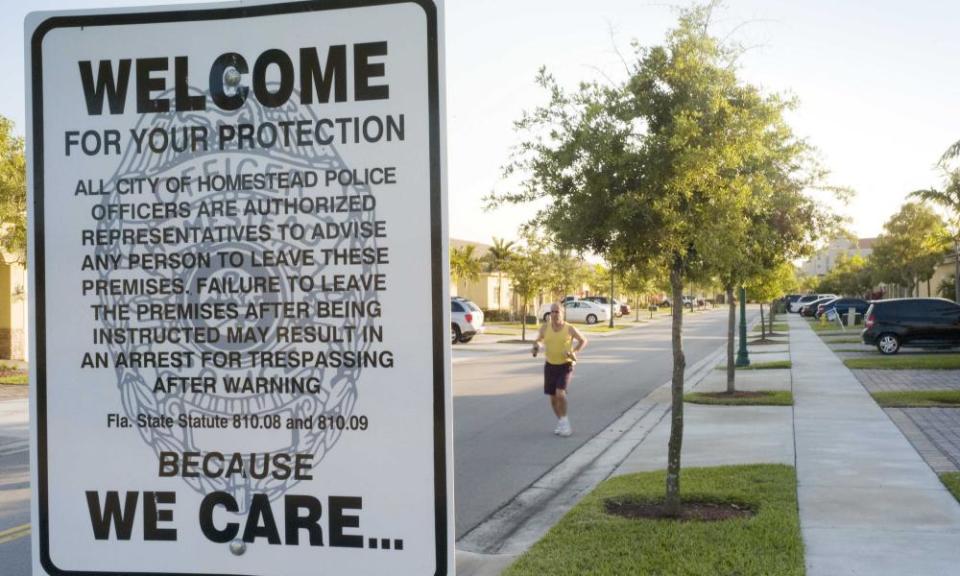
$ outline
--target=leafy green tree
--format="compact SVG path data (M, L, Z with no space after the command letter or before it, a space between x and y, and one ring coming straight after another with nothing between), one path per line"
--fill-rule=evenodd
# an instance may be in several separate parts
M503 272L514 255L513 249L515 242L503 239L494 237L492 245L485 256L486 261L490 271L497 272L498 281L497 286L497 309L502 309L502 298Z
M456 283L462 280L477 280L481 271L481 262L474 255L475 249L475 245L466 245L458 248L454 248L450 250L450 272L451 276Z
M860 297L871 291L875 284L874 277L874 270L871 258L864 258L857 254L848 257L841 255L832 269L820 280L817 291L824 293L834 293L842 295Z
M583 266L583 260L570 249L560 247L554 242L552 249L548 250L545 260L546 270L546 287L553 298L559 299L579 288L587 279L589 275L589 269Z
M874 245L872 259L876 267L876 276L879 281L906 287L910 294L914 294L920 282L929 280L933 276L936 266L943 259L944 249L943 243L945 224L942 218L925 205L908 201L884 225L884 231L878 238Z
M612 85L582 84L576 92L567 93L543 70L537 81L550 92L550 103L525 115L516 125L525 136L506 173L519 172L526 177L520 190L494 197L493 203L547 200L535 219L563 245L611 257L625 268L660 269L669 279L673 302L681 302L685 282L709 277L709 258L728 226L742 226L752 197L748 164L757 135L766 126L756 108L765 101L756 90L739 82L734 62L737 51L708 34L712 5L686 9L662 46L638 48L627 81ZM678 514L683 426L683 392L685 360L682 343L683 309L673 306L671 343L673 351L672 408L665 501L671 514Z
M24 140L13 133L13 122L0 115L0 244L5 252L13 257L16 262L26 264L27 255L26 218L26 164L24 152Z
M943 188L939 190L935 189L918 190L911 193L910 197L917 198L940 206L948 212L949 226L949 234L953 242L955 262L954 281L953 286L960 285L960 169L945 170ZM941 160L957 156L960 152L960 141L957 141L947 152ZM954 300L960 304L960 294L955 293Z

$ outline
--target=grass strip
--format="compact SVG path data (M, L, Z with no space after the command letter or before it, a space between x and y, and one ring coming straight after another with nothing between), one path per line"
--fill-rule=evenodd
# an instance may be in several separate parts
M772 332L788 332L789 330L789 325L786 323L775 323L773 324L773 328ZM759 324L753 328L753 332L761 332L765 329L767 333L771 332L769 325L766 325L763 330Z
M596 325L581 326L577 327L583 332L596 333L602 333L613 332L621 330L627 327L623 325L614 325L612 328L607 325L594 324Z
M754 362L747 366L737 366L736 370L754 370L777 369L788 369L792 367L792 364L790 360L776 360L778 361L758 362ZM716 370L726 370L726 366L718 366Z
M878 404L883 407L895 407L899 408L914 407L955 407L960 406L960 390L929 390L925 391L891 391L873 392L872 395Z
M790 406L794 404L791 391L756 391L762 395L741 397L733 396L722 396L708 395L707 393L697 392L689 393L684 395L684 401L689 403L709 405L748 406Z
M844 360L844 364L850 369L884 369L899 370L914 369L947 370L960 369L960 354L931 355L881 356L861 358L853 358Z
M0 377L0 385L28 385L29 378L28 374L14 374Z
M768 576L799 576L804 574L803 544L800 533L794 468L782 464L683 469L682 499L746 503L758 512L753 518L711 522L678 522L666 520L633 520L605 514L604 502L611 498L640 501L663 499L665 471L626 475L606 480L579 503L539 542L504 572L504 576L616 576L650 574L678 576L707 575Z
M960 502L960 472L952 472L940 474L941 481L956 499Z
M812 321L807 324L817 333L829 333L833 332L840 333L846 333L854 330L854 328L847 327L841 328L837 323L821 323L818 321Z
M824 338L823 340L827 345L840 344L859 344L863 341L858 337L844 337L842 338Z

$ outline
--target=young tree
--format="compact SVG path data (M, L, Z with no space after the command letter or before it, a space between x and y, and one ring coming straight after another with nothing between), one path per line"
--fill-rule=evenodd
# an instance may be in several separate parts
M741 177L750 145L754 142L757 103L764 101L753 88L742 86L736 77L735 51L708 33L712 4L685 10L663 46L638 48L627 81L613 86L584 84L573 94L563 91L551 76L542 71L538 80L550 93L549 104L525 115L516 125L525 136L507 172L519 171L526 176L522 190L493 197L493 203L550 200L535 218L563 244L605 255L615 254L626 267L662 269L669 278L673 303L682 301L684 282L704 276L707 266L703 255L712 253L722 226L740 224L752 192ZM673 305L671 345L673 350L672 409L665 502L671 514L679 514L685 356L682 345L683 308Z
M17 262L26 264L27 255L26 218L26 164L24 152L24 140L13 134L13 122L0 115L0 247Z
M543 239L534 231L525 231L523 235L524 245L516 249L513 255L506 263L506 269L511 276L514 293L522 300L522 340L526 341L526 321L529 309L529 303L544 286L546 278L546 255Z

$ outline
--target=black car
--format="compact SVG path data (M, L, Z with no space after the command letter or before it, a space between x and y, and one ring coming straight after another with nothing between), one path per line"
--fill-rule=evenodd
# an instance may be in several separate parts
M824 304L837 298L834 296L826 296L806 303L801 306L799 312L802 317L814 317L820 304Z
M816 314L817 318L825 314L829 315L830 309L835 309L841 316L846 317L850 308L855 308L855 313L859 316L865 316L866 312L870 306L869 302L863 299L855 298L838 298L819 305Z
M882 354L896 354L902 346L931 347L945 347L960 346L960 305L945 299L933 298L906 298L874 301L866 312L865 328L861 333L861 338L864 344L875 345Z

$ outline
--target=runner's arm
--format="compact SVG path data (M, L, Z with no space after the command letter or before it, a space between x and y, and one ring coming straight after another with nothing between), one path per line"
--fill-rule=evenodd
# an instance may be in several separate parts
M569 333L573 339L577 340L577 344L571 350L574 354L584 349L587 345L588 341L583 335L576 327L569 323Z

